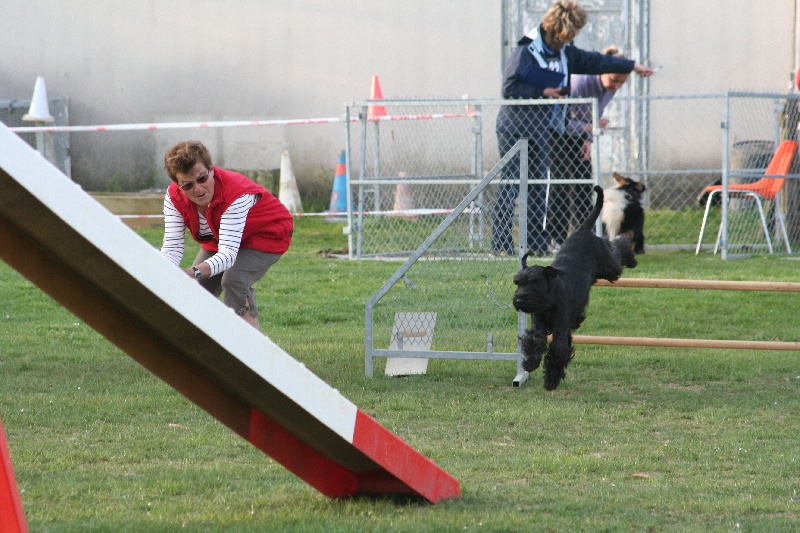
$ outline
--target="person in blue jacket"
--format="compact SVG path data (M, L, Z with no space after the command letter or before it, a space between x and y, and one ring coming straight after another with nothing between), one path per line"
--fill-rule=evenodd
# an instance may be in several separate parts
M631 60L577 48L572 42L587 21L587 12L573 0L556 0L546 13L540 25L526 34L508 59L503 73L502 92L503 99L551 99L554 105L503 105L498 113L496 127L500 157L504 156L519 139L526 138L529 142L529 180L545 180L550 161L550 132L563 133L567 122L567 107L556 102L570 94L570 74L636 73L641 76L650 76L654 70ZM515 157L505 169L502 182L498 187L496 202L493 209L492 250L495 254L516 255L512 233L515 201L519 192L519 186L509 182L519 177L519 158ZM548 254L549 236L543 226L546 213L546 185L534 184L528 186L527 250L534 255Z

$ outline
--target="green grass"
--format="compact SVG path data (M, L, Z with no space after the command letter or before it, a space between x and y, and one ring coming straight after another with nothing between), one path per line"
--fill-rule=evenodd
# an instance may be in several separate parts
M658 245L684 245L689 244L694 245L697 241L705 210L701 209L686 208L681 210L663 209L647 210L647 219L646 242ZM713 244L721 218L720 209L712 209L709 213L708 225L704 239L704 244Z
M797 531L800 527L800 393L800 361L797 353L626 347L578 346L566 380L556 392L544 392L538 371L522 388L512 388L513 362L431 360L427 376L385 378L379 362L374 379L364 377L364 303L398 267L398 263L342 261L318 256L318 250L346 247L340 225L301 217L292 248L258 287L263 331L332 386L461 481L462 497L433 506L390 498L327 499L176 393L4 264L0 264L0 409L30 531L486 531ZM604 288L595 290L581 334L800 340L800 301L792 294ZM640 267L625 274L636 277L797 281L797 262L778 256L724 262L708 254L654 251L640 257ZM160 230L141 230L142 237L158 246Z

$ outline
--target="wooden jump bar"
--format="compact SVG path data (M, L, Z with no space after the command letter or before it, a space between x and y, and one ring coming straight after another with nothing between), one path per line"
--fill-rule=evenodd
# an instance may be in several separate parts
M661 347L767 350L800 351L800 342L719 340L700 339L597 336L574 335L572 343L579 344L642 346ZM693 280L630 278L622 278L613 283L603 280L598 280L595 285L603 287L656 288L712 290L765 291L780 292L800 292L800 283L790 282L725 281L719 280Z
M764 341L712 340L704 339L658 338L636 337L591 336L578 335L573 335L573 344L612 345L642 346L661 347L696 348L767 350L792 351L800 351L800 342Z
M792 282L768 282L746 281L699 280L630 278L621 278L615 282L611 283L605 280L598 280L595 285L601 287L657 288L684 289L711 290L769 291L778 292L800 292L800 283Z

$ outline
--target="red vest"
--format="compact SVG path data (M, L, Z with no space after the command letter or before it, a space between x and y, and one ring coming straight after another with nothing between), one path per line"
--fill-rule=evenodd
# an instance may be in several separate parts
M283 254L289 247L293 229L293 218L284 205L266 189L240 174L222 169L214 166L214 192L212 200L207 209L206 216L213 238L200 240L197 236L199 231L199 218L197 205L187 198L174 182L169 186L168 190L172 203L181 214L194 239L199 243L204 250L214 252L218 251L219 226L222 215L235 200L245 194L260 194L260 198L248 212L240 247L276 254Z

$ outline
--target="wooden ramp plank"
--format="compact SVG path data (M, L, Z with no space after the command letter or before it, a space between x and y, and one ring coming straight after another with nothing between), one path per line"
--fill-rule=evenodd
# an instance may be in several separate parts
M0 258L172 387L328 497L341 497L359 494L408 494L436 502L461 495L458 481L380 425L265 336L236 316L234 312L161 257L160 253L45 160L5 126L0 124L0 231L4 238Z

